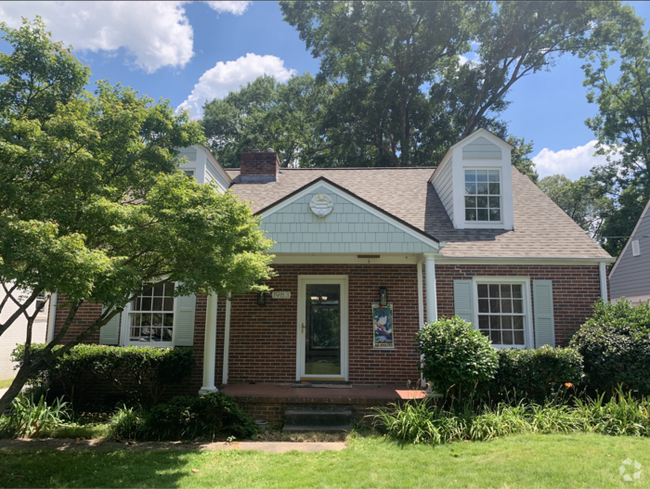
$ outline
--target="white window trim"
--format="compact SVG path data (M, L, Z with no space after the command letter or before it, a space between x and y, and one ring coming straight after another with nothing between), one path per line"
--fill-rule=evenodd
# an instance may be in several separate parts
M500 166L491 167L481 166L463 166L462 170L463 180L463 205L462 212L463 220L466 226L477 227L494 228L496 226L500 227L504 225L504 199L503 172ZM469 195L465 193L465 170L494 170L499 172L499 179L500 191L499 195L500 203L500 212L501 220L497 221L491 221L467 220L466 217L465 197L470 196L479 196L479 194ZM487 193L486 197L490 197ZM489 177L488 179L488 185L489 183Z
M195 167L184 166L179 168L180 171L184 172L188 171L192 171L193 173L192 177L193 176L196 180L197 176L197 172Z
M479 314L478 303L478 291L477 287L479 283L517 284L521 284L523 288L524 325L525 345L498 345L492 344L495 349L508 348L515 348L532 349L534 346L532 308L530 277L522 277L518 276L508 277L476 276L472 278L473 284L473 295L474 323L476 329L478 330L478 318Z
M176 343L177 326L178 316L178 298L176 295L173 302L173 310L172 341L170 342L138 342L130 340L130 313L133 311L131 305L133 300L129 301L127 305L122 311L120 325L120 346L133 346L148 347L150 346L162 348L168 348L173 347ZM174 282L176 287L178 283Z

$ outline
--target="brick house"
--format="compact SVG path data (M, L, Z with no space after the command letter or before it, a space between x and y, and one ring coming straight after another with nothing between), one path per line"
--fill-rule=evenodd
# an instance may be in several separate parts
M297 169L282 169L273 151L242 153L240 169L223 169L206 149L193 146L182 151L188 162L181 169L201 182L215 181L223 192L228 189L250 203L268 237L273 239L275 277L268 284L274 292L267 295L250 294L233 297L169 297L172 285L159 286L133 304L91 340L105 344L178 345L193 346L200 367L188 390L210 392L221 386L258 414L273 403L254 402L254 392L279 392L277 385L304 382L348 383L360 389L358 396L378 402L391 396L363 391L364 386L404 385L419 378L415 335L422 324L443 316L457 315L473 323L498 347L535 348L546 344L563 346L591 313L591 305L599 298L607 299L606 264L614 260L528 179L511 166L511 146L485 130L479 130L450 148L438 167ZM286 390L275 404L297 402L299 389ZM101 305L89 305L78 324L100 312ZM306 402L317 403L323 389L314 389ZM334 404L351 393L327 397ZM153 314L158 314L159 328L152 327ZM63 320L62 309L50 326ZM266 417L279 416L277 409Z

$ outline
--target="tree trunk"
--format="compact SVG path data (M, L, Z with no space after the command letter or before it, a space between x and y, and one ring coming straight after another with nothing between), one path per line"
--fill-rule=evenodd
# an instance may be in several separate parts
M17 375L9 388L5 393L0 400L0 414L5 413L10 406L12 401L18 396L29 378L32 368L29 362L25 362L18 371Z

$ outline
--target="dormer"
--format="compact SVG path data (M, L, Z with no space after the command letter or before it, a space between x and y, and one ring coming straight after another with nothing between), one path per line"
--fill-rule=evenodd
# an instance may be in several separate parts
M188 161L180 165L179 169L184 172L187 176L195 178L198 183L215 183L221 193L225 193L232 183L232 179L223 169L209 150L201 145L195 145L181 149L178 158L184 158Z
M514 226L511 157L512 146L484 129L479 129L450 148L430 179L456 229L499 229L512 230Z

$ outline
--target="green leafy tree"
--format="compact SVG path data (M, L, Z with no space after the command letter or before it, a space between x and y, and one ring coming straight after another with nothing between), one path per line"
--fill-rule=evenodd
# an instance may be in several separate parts
M583 177L576 181L572 181L564 175L553 175L542 178L538 185L562 210L595 239L599 239L601 235L601 229L604 221L614 210L613 200L605 194L605 187L592 177Z
M506 141L514 147L511 154L511 164L517 168L520 172L528 177L532 182L537 184L539 177L535 167L536 165L530 156L533 151L533 141L526 142L524 138L518 138L514 136L509 136Z
M604 48L592 53L584 67L586 78L584 83L588 88L588 102L597 104L599 111L598 115L586 121L587 126L593 130L598 140L597 154L606 155L609 162L592 170L593 175L606 186L608 192L615 198L616 209L604 222L602 228L605 249L615 256L621 252L650 196L650 38L644 29L642 20L631 16L609 35L614 40L609 43L614 53Z
M186 113L176 114L167 101L156 102L130 89L100 81L94 94L84 92L90 71L75 59L70 49L52 41L40 18L15 30L2 23L3 39L13 47L12 54L0 54L0 200L0 283L4 289L0 310L14 308L0 326L0 336L22 315L28 321L23 362L8 392L0 400L0 413L6 409L28 378L104 325L142 291L144 282L180 281L177 294L207 292L240 293L255 289L270 275L270 257L263 252L270 248L249 208L230 193L221 195L208 185L199 185L178 171L177 149L201 142L201 126L190 121ZM32 326L37 312L29 312L39 293L59 291L69 312L53 341L37 354L31 350ZM100 302L106 307L102 315L71 341L62 341L81 306L87 302Z
M236 92L232 92L223 99L215 99L205 103L202 124L211 149L221 164L228 167L238 167L240 163L240 152L255 149L264 150L270 146L279 156L282 167L298 164L302 167L313 166L328 158L330 145L319 136L321 109L331 92L331 87L326 83L319 83L307 72L303 75L293 77L284 85L269 76L261 76Z
M608 29L618 12L619 4L610 2L441 2L285 2L280 2L286 21L297 29L306 46L321 63L318 78L331 82L333 91L322 118L321 135L338 151L345 152L348 166L382 165L395 166L429 165L442 157L447 148L480 127L484 127L505 138L507 128L497 117L507 106L506 96L511 87L524 76L552 68L556 56L590 51L592 33Z

